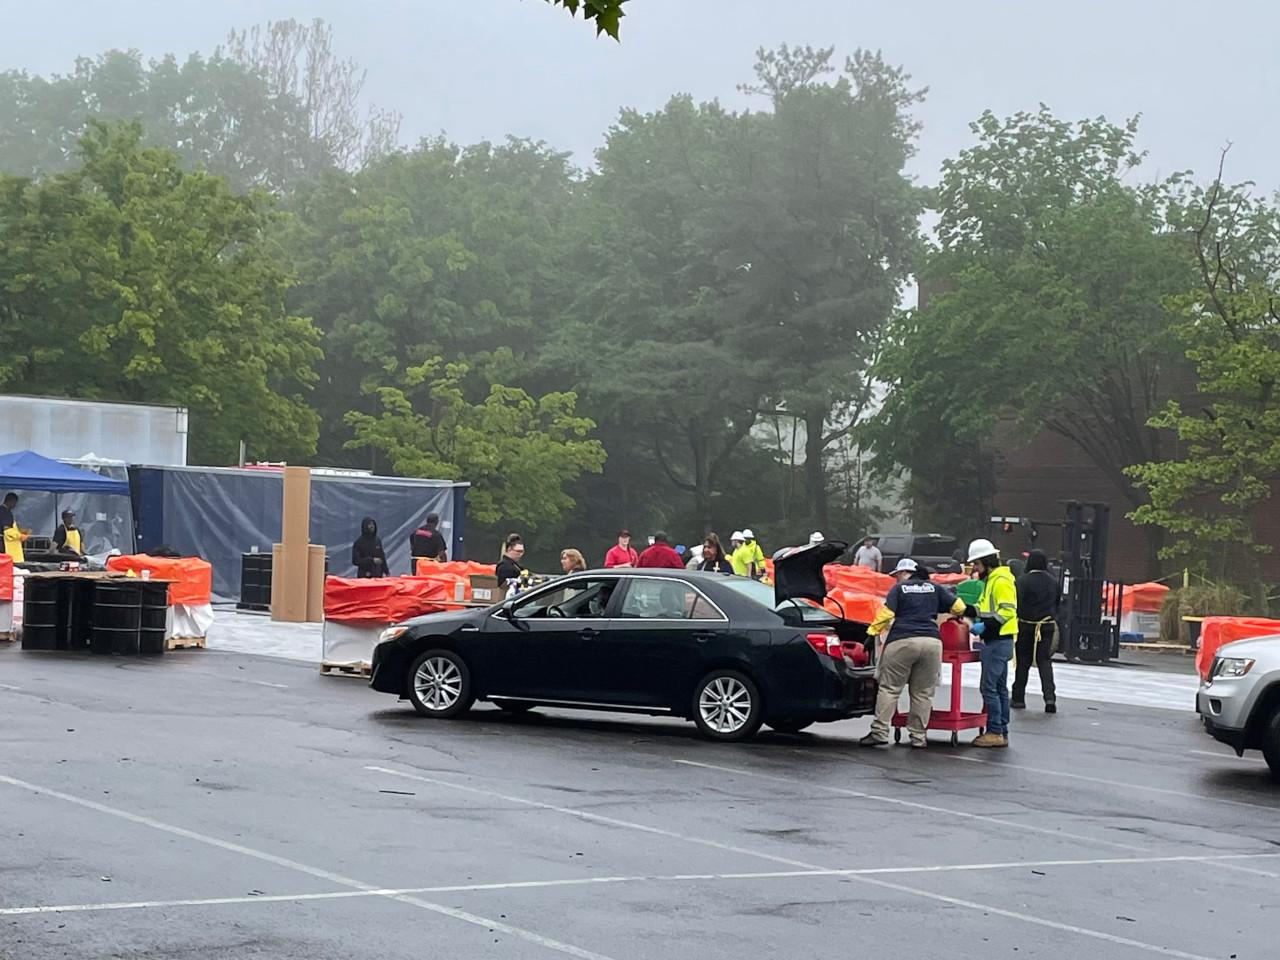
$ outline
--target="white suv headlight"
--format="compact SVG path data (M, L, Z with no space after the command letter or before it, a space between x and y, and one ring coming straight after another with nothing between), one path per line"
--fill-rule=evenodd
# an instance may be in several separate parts
M1241 677L1247 674L1255 663L1254 659L1238 658L1217 658L1212 673L1213 678L1226 678Z

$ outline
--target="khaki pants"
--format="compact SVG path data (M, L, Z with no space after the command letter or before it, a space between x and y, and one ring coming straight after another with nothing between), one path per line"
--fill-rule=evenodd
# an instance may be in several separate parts
M877 739L888 740L892 716L896 710L904 686L909 686L910 702L907 729L912 742L923 742L940 673L942 650L941 640L930 637L905 637L886 644L878 664L879 689L871 732Z

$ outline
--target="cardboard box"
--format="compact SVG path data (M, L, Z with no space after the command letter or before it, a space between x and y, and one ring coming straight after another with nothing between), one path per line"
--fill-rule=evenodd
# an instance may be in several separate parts
M505 592L500 591L497 578L492 576L478 575L473 575L469 577L472 602L496 604L505 598Z

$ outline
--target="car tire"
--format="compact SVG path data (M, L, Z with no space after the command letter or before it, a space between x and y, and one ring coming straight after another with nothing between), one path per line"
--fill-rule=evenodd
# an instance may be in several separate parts
M502 711L513 714L523 714L533 709L537 705L530 701L506 699L495 699L491 702Z
M763 721L763 703L758 687L746 674L730 669L717 669L704 676L696 685L691 704L691 715L700 733L709 739L726 742L748 739L758 731Z
M470 671L464 660L454 651L442 649L430 649L418 656L413 662L408 672L407 695L419 714L436 719L450 719L463 715L470 709L475 699Z
M788 734L796 734L806 729L814 723L814 720L788 720L781 719L772 721L766 721L766 725L776 732Z
M1280 782L1280 707L1277 707L1265 725L1262 734L1262 751L1272 777L1276 782Z

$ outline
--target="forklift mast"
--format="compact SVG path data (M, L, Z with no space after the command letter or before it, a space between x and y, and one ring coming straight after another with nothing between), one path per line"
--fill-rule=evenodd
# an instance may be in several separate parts
M1063 521L1044 521L1021 517L991 517L991 523L1001 525L1005 534L1017 527L1024 528L1030 547L1036 546L1040 527L1059 526L1062 530L1061 549L1058 558L1059 603L1057 617L1061 650L1068 660L1104 663L1118 656L1123 585L1106 583L1105 574L1109 543L1109 503L1090 501L1066 501Z

